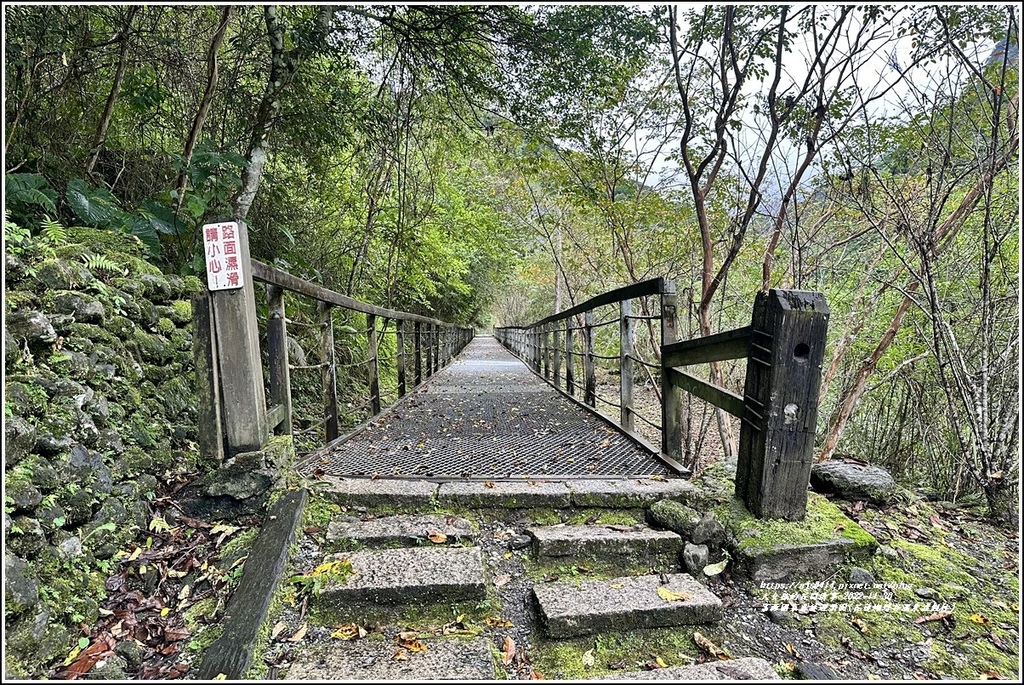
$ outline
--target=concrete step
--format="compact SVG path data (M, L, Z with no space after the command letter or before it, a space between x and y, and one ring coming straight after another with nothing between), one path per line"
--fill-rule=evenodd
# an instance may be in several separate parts
M403 649L394 641L363 639L349 642L337 641L308 650L296 650L295 659L283 678L291 681L300 680L331 682L414 680L425 682L437 680L495 680L495 669L489 639L482 637L468 639L457 637L420 639L423 651L411 651Z
M604 560L613 560L632 557L648 557L658 555L679 555L683 539L676 533L669 531L656 531L641 524L634 526L573 525L532 527L525 530L533 540L533 553L539 559L547 558L582 557Z
M541 622L547 635L554 638L561 638L592 634L607 630L623 631L635 629L716 623L722 618L722 605L719 599L689 575L680 573L665 575L657 574L580 582L562 581L535 585L533 591L538 604ZM684 595L685 599L671 599L671 594ZM663 592L668 598L658 593L661 587Z
M347 518L334 518L329 525L326 538L328 545L332 547L357 545L373 547L383 547L414 546L420 544L434 544L427 537L438 533L446 537L445 544L455 544L476 539L471 523L465 519L451 516L431 515L395 515L363 520L355 517Z
M324 585L316 601L326 608L355 604L364 605L369 604L389 606L430 602L446 603L483 599L486 595L481 554L479 547L417 547L400 549L361 551L331 555L326 560L349 559L353 572L345 582L330 581Z
M727 680L732 681L742 680L763 681L773 681L782 679L765 659L753 657L741 658L710 662L688 666L664 668L638 672L618 673L595 677L594 680L614 680L621 681L644 680L666 680L678 682L695 682Z

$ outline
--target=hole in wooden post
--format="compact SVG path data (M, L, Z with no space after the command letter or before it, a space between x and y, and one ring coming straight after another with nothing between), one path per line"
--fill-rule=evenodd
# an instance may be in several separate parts
M808 358L810 351L810 347L805 343L798 343L794 349L794 358L799 361L804 361Z

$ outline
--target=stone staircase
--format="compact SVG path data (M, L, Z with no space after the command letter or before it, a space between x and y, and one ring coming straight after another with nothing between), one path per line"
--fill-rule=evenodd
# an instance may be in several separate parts
M652 529L643 523L643 508L667 495L688 493L692 487L681 481L554 481L531 486L525 483L454 483L440 485L432 494L421 482L400 493L394 481L382 485L389 507L423 512L425 495L434 509L450 508L450 513L372 513L383 504L367 483L344 483L328 495L344 509L328 526L322 562L347 561L352 567L347 577L325 583L311 600L310 616L330 627L342 624L388 626L362 639L320 641L298 652L280 676L292 680L504 680L508 641L514 634L521 650L529 640L532 649L570 639L660 628L714 624L722 619L722 601L680 567L684 540L675 532ZM772 667L761 659L733 659L726 662L612 674L608 678L694 680L775 679ZM452 630L421 630L419 616L435 607L486 607L485 613L501 613L500 605L512 601L523 603L517 633L479 629L481 614L476 615L476 630L459 630L463 616L453 617ZM574 507L603 507L596 512L634 512L634 522L622 525L595 523L540 525L530 517L550 519L552 512L570 513ZM504 560L521 562L525 573L513 583L495 567ZM556 569L588 570L580 576L558 577ZM521 592L516 595L504 592L517 583Z

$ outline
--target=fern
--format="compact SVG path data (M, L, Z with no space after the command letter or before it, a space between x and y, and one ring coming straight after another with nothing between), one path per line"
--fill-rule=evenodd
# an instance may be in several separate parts
M99 271L110 273L123 273L121 266L107 257L102 255L98 255L88 254L83 257L84 264L89 270L94 272Z
M67 231L63 225L47 216L41 223L41 235L44 242L48 245L59 245L65 243L68 239Z

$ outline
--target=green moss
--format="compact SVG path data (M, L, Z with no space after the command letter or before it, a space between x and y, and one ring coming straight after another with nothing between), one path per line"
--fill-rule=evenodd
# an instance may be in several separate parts
M628 509L581 509L572 511L565 522L571 525L581 525L589 523L607 525L615 525L630 526L645 522L642 509Z
M200 279L195 276L188 275L183 278L182 289L183 293L199 293L205 291L206 287Z
M663 629L641 629L619 632L607 632L594 636L565 640L547 640L537 636L533 641L535 646L530 653L535 671L542 673L546 679L577 680L618 673L646 670L646 665L659 657L669 666L683 666L693 664L700 652L693 641L693 627ZM592 650L594 665L590 667L586 665L584 656Z
M122 259L126 257L140 258L145 256L146 252L143 244L136 236L120 232L78 226L67 228L68 242L82 245L92 252L112 258Z
M162 334L167 335L175 331L177 327L171 319L167 318L161 318L157 321L156 330Z
M190 322L192 318L192 306L190 301L186 300L174 300L169 306L171 311L170 318L175 322L179 324L186 324Z
M855 522L844 515L839 508L824 497L815 493L808 493L807 512L803 521L762 520L754 517L739 498L733 497L730 501L720 504L712 510L718 519L735 537L739 551L758 551L770 549L778 545L814 544L843 537L853 540L855 549L877 547L875 538Z

